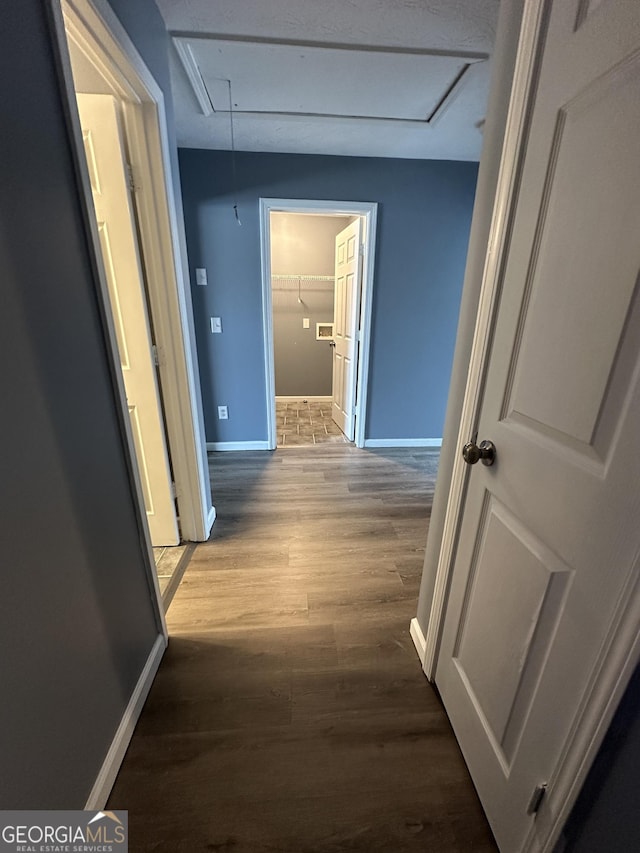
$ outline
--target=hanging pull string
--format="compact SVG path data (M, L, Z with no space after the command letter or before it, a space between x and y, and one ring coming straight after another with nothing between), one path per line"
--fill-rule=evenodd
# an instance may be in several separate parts
M234 120L231 79L227 78L213 77L212 79L227 83L228 91L230 126L231 157L232 171L232 192L234 200L233 208L235 217L238 225L242 226L238 211L238 201L236 160L235 153ZM205 84L205 88L209 102L215 115L216 111L213 101Z
M234 119L232 95L232 87L231 80L227 78L229 103L230 125L231 156L232 168L232 185L234 201L233 208L236 221L240 227L242 225L238 211L238 201L236 159L234 129Z

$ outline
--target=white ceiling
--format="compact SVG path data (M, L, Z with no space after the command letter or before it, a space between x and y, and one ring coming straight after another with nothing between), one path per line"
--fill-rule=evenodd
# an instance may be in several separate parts
M230 149L232 133L236 150L434 159L478 160L489 82L489 59L493 46L499 0L156 0L175 44L171 59L178 142L183 147Z

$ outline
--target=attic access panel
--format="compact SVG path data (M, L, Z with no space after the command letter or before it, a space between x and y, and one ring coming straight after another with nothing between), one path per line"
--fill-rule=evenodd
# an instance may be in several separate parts
M435 52L349 46L331 46L239 40L211 37L199 38L174 36L174 41L204 113L210 113L209 100L214 112L229 112L229 79L232 86L234 113L371 118L420 122L431 121L454 89L458 88L467 69L481 58Z

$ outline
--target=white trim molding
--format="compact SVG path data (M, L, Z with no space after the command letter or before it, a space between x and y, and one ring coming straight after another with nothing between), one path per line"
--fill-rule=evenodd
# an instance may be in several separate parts
M269 446L269 441L224 441L220 442L207 442L206 447L207 451L254 451L259 450L261 451L274 449Z
M84 808L88 810L101 809L105 806L133 734L137 722L149 692L167 646L166 638L162 635L158 635L132 694Z
M357 409L355 419L355 445L361 448L365 446L366 415L368 390L369 362L377 225L377 203L290 199L260 198L260 236L264 354L267 415L268 450L276 448L275 410L275 383L270 244L271 240L270 213L275 212L361 216L364 220L364 240L360 318L360 343L356 384Z
M214 111L203 79L192 49L187 39L181 37L173 36L172 41L188 78L203 115L208 116L212 115Z
M421 664L423 663L425 654L426 644L424 635L417 619L414 617L410 623L410 635L413 642Z
M396 439L366 439L364 442L364 448L418 448L422 447L431 448L440 448L442 444L442 438L400 438Z

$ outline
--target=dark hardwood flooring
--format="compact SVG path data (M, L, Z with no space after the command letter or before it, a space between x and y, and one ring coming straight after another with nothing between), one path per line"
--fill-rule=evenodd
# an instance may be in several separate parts
M150 694L108 804L111 809L129 809L130 853L223 851L231 853L308 853L433 851L437 853L488 853L496 848L446 716L435 693L423 675L407 629L415 611L438 454L427 450L359 450L347 444L251 453L217 453L210 458L217 517L211 540L197 547L169 611L170 645Z

